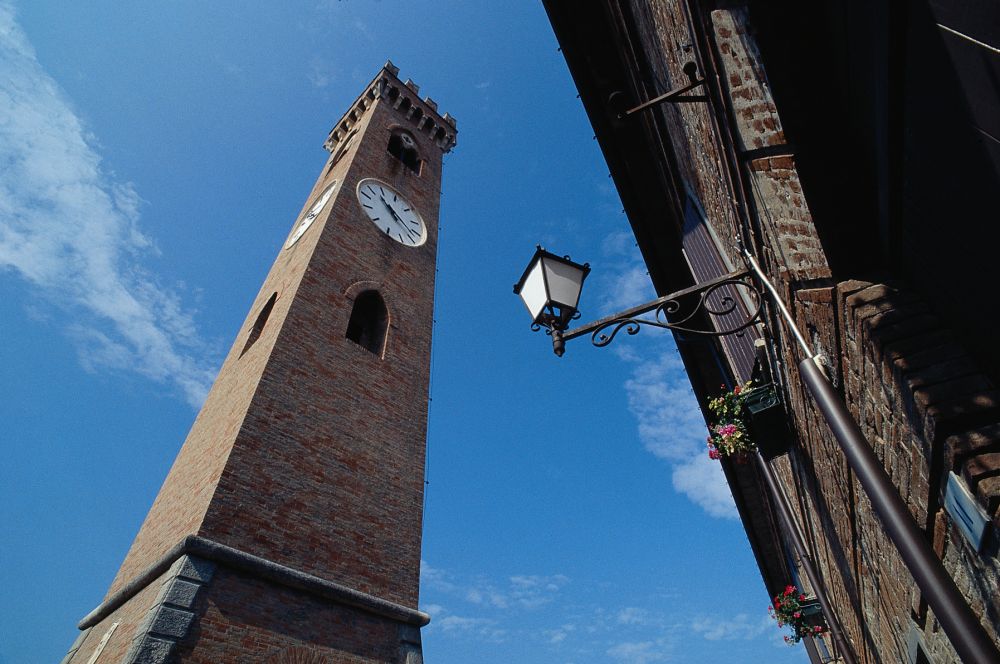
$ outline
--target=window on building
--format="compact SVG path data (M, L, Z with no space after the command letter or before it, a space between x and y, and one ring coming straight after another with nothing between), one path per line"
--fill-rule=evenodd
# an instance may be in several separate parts
M391 135L388 146L388 152L398 159L409 169L413 172L419 175L421 169L422 161L419 157L416 141L410 133L403 130L396 130Z
M388 325L388 312L383 299L377 291L369 290L363 292L356 297L349 321L345 337L361 346L370 352L380 355L384 347Z
M277 294L275 291L261 309L251 329L246 343L240 354L241 358L258 339L263 330L276 301Z

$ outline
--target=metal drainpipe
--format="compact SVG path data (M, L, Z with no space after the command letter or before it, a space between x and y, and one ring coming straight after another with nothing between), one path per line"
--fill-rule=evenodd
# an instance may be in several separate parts
M779 295L745 246L743 252L748 264L768 291L807 357L799 363L800 375L844 453L850 467L861 484L883 526L956 651L964 664L1000 664L1000 653L926 539L924 531L918 527L905 503L855 421L822 370Z
M832 609L821 577L815 568L808 553L801 530L793 517L784 492L776 479L768 462L758 450L755 455L758 467L765 480L785 530L789 534L794 550L802 565L826 619L839 656L845 664L856 664L854 652L849 642L844 637L841 626Z

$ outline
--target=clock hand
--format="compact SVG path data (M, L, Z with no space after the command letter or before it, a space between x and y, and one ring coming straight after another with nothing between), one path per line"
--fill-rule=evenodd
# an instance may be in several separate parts
M398 227L405 227L402 218L396 212L388 203L383 200L385 207L390 214L393 218Z

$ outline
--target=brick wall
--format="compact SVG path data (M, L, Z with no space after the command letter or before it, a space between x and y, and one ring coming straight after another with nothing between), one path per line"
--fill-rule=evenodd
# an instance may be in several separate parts
M178 660L195 664L241 664L251 662L272 662L276 664L305 664L309 662L334 662L352 664L382 662L396 664L399 660L399 624L393 621L366 614L223 568L213 578L211 595L198 607L199 619L192 635L178 651Z
M924 299L903 287L859 281L831 273L799 179L793 148L788 145L752 32L752 18L743 10L719 10L709 16L719 80L732 130L736 157L749 185L747 195L758 257L790 307L811 348L827 358L829 373L917 521L974 609L981 614L995 640L1000 624L996 526L1000 526L1000 395ZM906 662L910 629L917 630L935 661L954 661L954 654L845 461L842 453L793 369L802 355L780 323L769 330L779 350L786 396L799 441L791 453L772 464L791 498L837 614L861 662ZM726 139L705 104L668 104L657 108L681 177L701 203L723 251L740 264L727 240L739 231L723 143ZM635 37L647 63L646 99L687 81L681 67L696 56L685 2L629 3ZM960 475L993 519L994 530L980 553L972 550L941 507L944 482L950 469Z

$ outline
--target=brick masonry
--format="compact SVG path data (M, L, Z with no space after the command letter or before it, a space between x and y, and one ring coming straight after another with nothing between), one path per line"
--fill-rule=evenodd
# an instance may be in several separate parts
M745 9L712 11L708 26L738 165L748 182L749 211L759 259L778 288L812 349L825 358L828 372L920 526L996 642L1000 626L1000 566L997 561L1000 496L1000 393L921 296L902 287L864 281L834 280L799 181L793 147L788 146ZM860 662L907 662L911 643L918 639L936 662L956 662L956 656L883 529L827 427L793 369L780 374L799 442L790 454L772 463L795 509L838 616ZM680 177L705 210L710 226L734 265L740 262L728 240L739 232L734 191L722 147L728 140L705 104L667 104L657 108ZM687 81L682 66L698 57L686 2L629 3L630 27L655 90L639 90L651 98ZM942 508L944 483L950 470L962 477L994 525L980 551L973 551ZM795 367L802 356L781 325L770 327L784 367ZM734 489L750 495L745 471L726 470ZM761 517L744 513L745 521Z
M390 62L332 130L326 145L333 153L303 207L303 214L333 181L338 185L323 212L297 242L280 251L194 425L107 595L114 596L187 536L196 535L284 567L406 607L416 608L418 596L428 382L442 153L454 145L455 122L429 99L420 100L414 83L400 83ZM198 662L299 661L339 654L316 661L419 662L419 633L415 628L221 567L195 604L195 617L171 645L176 660ZM154 637L167 621L179 629L180 618L167 610L149 585L90 630L73 655L73 662L86 662L107 624L120 623L105 649L120 662L130 644ZM407 197L427 224L427 241L419 247L402 246L377 229L361 210L354 189L365 177L377 177ZM383 353L375 354L344 337L355 297L368 288L379 290L388 310L388 329ZM390 133L404 129L413 137L423 163L418 175L386 151ZM275 293L274 305L255 341L246 345L262 308Z

